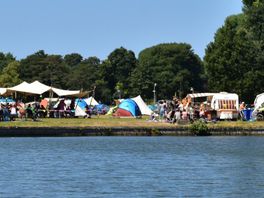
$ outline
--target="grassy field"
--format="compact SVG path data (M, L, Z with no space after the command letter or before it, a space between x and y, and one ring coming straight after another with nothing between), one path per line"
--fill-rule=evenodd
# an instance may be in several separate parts
M178 127L183 125L172 124L163 122L152 122L148 121L148 117L144 117L140 119L128 118L114 118L110 116L103 116L97 117L95 116L90 119L78 118L64 118L58 119L52 118L40 119L34 122L30 118L26 121L24 120L16 119L16 121L8 122L0 122L0 127L131 127L135 128L140 127L149 127L153 128L158 127ZM257 122L233 121L223 121L215 123L208 123L208 128L233 128L235 127L252 129L257 128L264 128L264 122L257 121Z

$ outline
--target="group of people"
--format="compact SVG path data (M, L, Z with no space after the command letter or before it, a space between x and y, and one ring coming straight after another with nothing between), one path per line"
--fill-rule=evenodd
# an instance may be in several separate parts
M206 112L208 107L206 104L202 103L198 106L198 105L193 103L191 99L192 98L185 98L181 100L175 97L170 101L166 100L162 100L158 102L157 113L158 111L159 120L174 123L180 120L192 121L195 119L200 118L207 119L207 117ZM153 119L156 119L153 114Z
M36 105L32 106L34 105L28 104L26 107L25 105L18 102L14 104L5 103L7 104L1 104L0 107L0 121L15 121L17 117L18 118L26 118L24 119L30 118L34 120L36 120L37 116L37 114L41 108L40 106Z

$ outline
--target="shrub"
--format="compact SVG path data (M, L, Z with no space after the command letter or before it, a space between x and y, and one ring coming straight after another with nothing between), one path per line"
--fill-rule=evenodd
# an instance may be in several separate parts
M200 136L206 136L211 135L211 134L208 129L208 127L206 123L201 121L197 121L190 125L190 128L189 128L191 132L195 135Z

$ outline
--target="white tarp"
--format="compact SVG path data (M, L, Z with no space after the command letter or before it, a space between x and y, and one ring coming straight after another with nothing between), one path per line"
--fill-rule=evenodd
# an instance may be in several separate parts
M257 114L258 109L262 107L262 105L264 102L264 93L257 95L254 101L254 111L252 113L252 117L255 118Z
M51 87L39 82L40 81L35 81L31 83L30 84L30 85L32 89L33 92L35 93L42 94L52 89L51 88Z
M30 84L24 81L20 84L16 86L9 88L7 88L7 91L14 92L21 92L31 94L35 94L39 95L51 90L59 96L79 96L80 92L79 90L65 90L52 87L51 87L39 82L40 81L35 81L32 83L30 83Z
M7 89L5 88L0 88L0 95L4 95L6 93Z
M140 110L142 115L151 115L153 112L152 111L146 104L143 100L140 95L134 98L131 99L136 102Z
M79 90L65 90L52 87L51 90L59 96L77 96L81 93L80 92Z
M39 94L34 92L33 92L32 88L29 83L28 83L24 81L25 82L20 83L20 84L10 88L7 88L8 93L9 91L12 92L20 92L32 94Z

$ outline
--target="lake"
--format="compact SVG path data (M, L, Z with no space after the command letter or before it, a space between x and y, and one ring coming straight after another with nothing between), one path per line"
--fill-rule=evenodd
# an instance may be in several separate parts
M263 197L264 191L264 137L67 137L44 137L40 138L0 138L0 145L0 197Z

